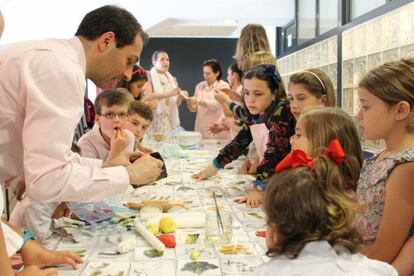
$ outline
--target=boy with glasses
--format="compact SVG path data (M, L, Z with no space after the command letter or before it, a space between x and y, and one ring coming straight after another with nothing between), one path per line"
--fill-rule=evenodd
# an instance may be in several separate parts
M129 153L134 150L135 137L131 132L125 129L128 115L128 110L131 99L131 95L122 89L106 90L95 98L95 106L96 114L95 125L92 130L82 136L78 142L81 152L81 156L86 157L95 158L103 160L111 159L117 156L122 152Z

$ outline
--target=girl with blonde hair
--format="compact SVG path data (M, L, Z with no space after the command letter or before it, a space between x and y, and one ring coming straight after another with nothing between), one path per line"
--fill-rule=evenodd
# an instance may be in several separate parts
M277 175L273 176L265 193L264 206L267 228L266 232L267 256L272 258L255 272L254 276L287 275L398 275L392 266L375 260L371 260L362 255L358 254L361 242L360 234L352 224L352 218L358 207L355 201L344 188L347 181L340 167L345 156L342 148L338 146L334 149L333 144L339 144L337 140L332 140L329 147L324 150L330 153L315 158L309 157L303 150L294 150L285 159L280 162L276 168Z
M291 138L291 142L292 150L300 149L310 156L314 157L320 155L332 140L337 139L345 151L345 159L341 167L346 180L344 188L349 191L356 191L358 181L362 164L362 148L360 143L357 129L351 117L341 109L332 107L322 107L314 106L304 111L300 116L296 124L295 133Z
M241 32L240 37L237 42L236 51L234 56L241 70L245 72L250 68L246 66L246 62L251 54L260 51L266 51L270 52L270 45L267 37L266 32L263 26L258 24L248 24L243 28Z

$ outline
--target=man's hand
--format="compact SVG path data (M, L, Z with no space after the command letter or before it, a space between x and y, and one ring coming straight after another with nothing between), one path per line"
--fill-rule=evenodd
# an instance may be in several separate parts
M127 166L131 164L129 160L130 160L130 155L123 152L124 153L122 153L116 157L110 160L108 159L103 161L102 166L102 168L120 166Z
M133 164L127 166L126 168L128 172L130 179L130 184L137 185L142 185L149 184L157 180L161 172L161 170L164 164L161 160L154 158L149 155L145 155L140 158L136 160Z

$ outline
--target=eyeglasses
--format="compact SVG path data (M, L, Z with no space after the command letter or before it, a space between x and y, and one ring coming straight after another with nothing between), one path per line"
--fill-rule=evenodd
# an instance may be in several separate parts
M100 114L100 115L108 119L113 119L117 116L121 119L125 119L127 116L128 115L127 112L121 112L117 113L113 112L106 112L108 113Z

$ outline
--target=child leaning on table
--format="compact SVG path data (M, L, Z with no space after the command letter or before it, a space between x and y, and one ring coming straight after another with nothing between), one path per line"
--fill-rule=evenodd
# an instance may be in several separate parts
M268 250L266 254L272 259L258 268L254 276L288 275L398 275L394 268L386 263L370 259L358 253L362 239L352 223L352 218L358 206L354 200L344 188L346 180L340 167L345 157L342 148L340 148L330 153L330 157L322 155L315 158L309 157L301 150L294 150L283 160L276 167L277 174L270 180L265 193L264 208L266 215L267 231L266 242Z

